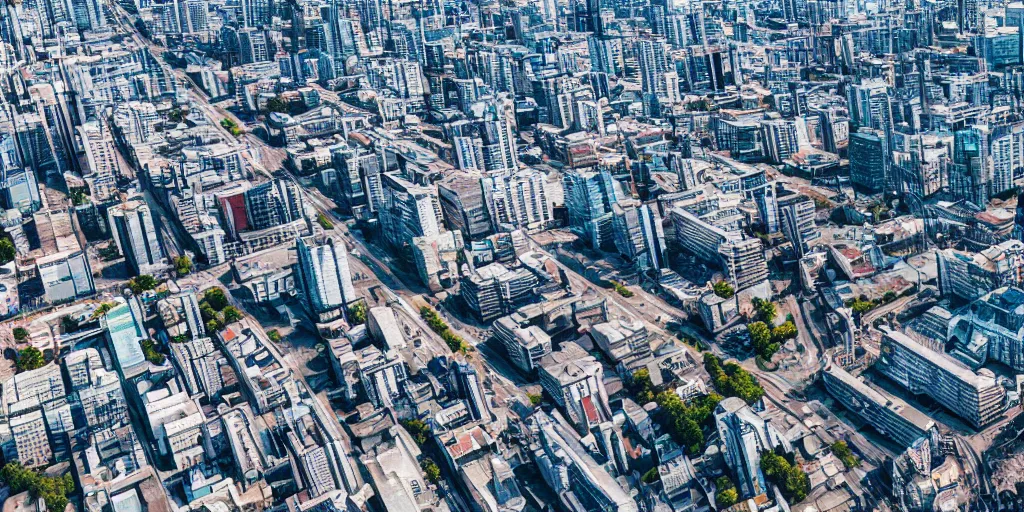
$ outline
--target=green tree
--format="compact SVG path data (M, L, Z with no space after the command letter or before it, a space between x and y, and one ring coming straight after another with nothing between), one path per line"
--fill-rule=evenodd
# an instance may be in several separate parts
M140 341L140 346L146 359L150 362L157 365L163 365L166 358L163 354L158 351L154 341L150 339L144 339Z
M353 326L365 324L367 318L367 307L365 302L358 302L349 308L349 321Z
M281 341L282 337L278 330L277 329L273 329L267 332L268 337L271 341L276 343Z
M151 275L143 274L129 280L129 287L133 293L137 295L147 291L155 289L159 285L159 281Z
M428 457L423 459L421 462L421 468L423 469L425 477L432 483L437 484L440 480L441 474L440 469L434 461Z
M34 370L40 368L46 364L43 354L36 347L28 346L19 351L16 366L19 372Z
M772 329L771 334L771 339L777 343L781 343L786 340L796 338L798 334L798 330L793 322L788 321Z
M224 324L216 318L211 318L205 322L205 327L208 333L215 333L220 331L224 328Z
M703 451L704 443L704 436L700 426L696 421L688 417L684 417L676 421L680 424L677 428L679 432L679 437L683 445L691 456L699 455Z
M7 238L0 238L0 264L6 264L13 260L16 256L16 250L11 240Z
M657 467L654 467L649 470L641 477L641 481L647 484L651 484L660 480L660 474Z
M739 397L749 404L753 403L764 395L764 389L759 385L754 377L736 363L730 362L723 365L720 358L707 352L704 356L704 365L712 380L713 384L718 392L727 397Z
M94 310L90 317L91 320L95 320L105 315L115 307L115 303L107 302L103 303Z
M847 468L851 469L855 467L859 467L861 463L860 459L856 456L845 441L840 440L835 442L831 446L831 450L844 464Z
M75 332L79 330L80 326L80 322L75 318L69 315L66 315L61 318L61 331L66 334Z
M757 316L761 321L770 326L774 325L774 320L777 313L776 306L770 301L754 297L753 302Z
M542 401L542 395L540 394L535 394L531 393L527 395L531 404L531 405L535 407L540 405Z
M287 113L289 111L289 107L288 103L280 96L276 96L268 100L265 107L268 112Z
M192 272L193 266L191 259L186 255L182 255L176 258L174 262L177 274L180 276L185 276Z
M771 329L763 322L760 321L751 323L747 326L751 341L751 343L756 353L764 358L764 353L769 345L771 344L772 336Z
M810 480L806 473L798 466L793 465L784 457L772 451L763 451L760 466L767 480L779 487L787 501L794 504L804 500L810 491Z
M28 330L23 327L15 327L12 331L15 341L20 343L24 341L28 338L30 334Z
M400 423L413 438L417 444L422 446L427 440L427 436L429 435L430 431L429 427L422 421L417 419L413 419L411 420L402 420Z
M713 283L713 292L719 297L725 299L732 298L735 294L735 290L727 281L721 280Z
M234 306L226 306L223 311L223 320L224 324L229 324L234 323L239 321L243 318L243 314Z
M728 476L722 476L715 481L717 492L715 498L716 504L718 509L728 508L737 502L739 498L738 493L734 484Z
M214 287L207 290L204 294L204 299L206 303L210 305L213 310L218 311L224 310L229 304L225 291L219 287Z

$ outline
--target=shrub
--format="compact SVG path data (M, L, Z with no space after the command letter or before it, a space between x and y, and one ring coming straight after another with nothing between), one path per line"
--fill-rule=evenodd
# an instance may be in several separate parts
M440 469L434 461L428 457L423 459L421 462L421 467L427 480L436 485L440 480L441 472L440 474Z
M851 469L855 467L859 467L861 463L860 459L855 455L845 441L840 440L835 442L831 445L832 452L839 458L848 469Z
M657 467L653 467L648 471L641 477L641 481L647 484L651 484L660 480L660 474Z
M329 231L334 229L333 223L322 213L317 213L316 219L318 224L324 229Z
M416 419L410 420L401 420L401 424L413 438L417 444L422 446L427 440L430 433L430 429L423 421Z
M40 368L46 364L45 359L41 351L34 347L29 346L19 351L16 366L19 372L34 370Z
M277 329L273 329L267 332L268 337L271 341L276 343L281 341L282 337L278 330Z
M183 276L187 275L192 272L193 267L191 259L186 255L182 255L175 259L174 263L176 271L179 276Z
M12 333L16 342L23 342L28 338L30 334L28 330L22 327L17 327L13 329Z
M360 325L365 323L367 319L367 305L363 302L358 302L349 308L349 321L352 326Z
M151 275L145 274L130 279L128 285L132 292L137 295L147 291L155 289L159 285L159 281Z
M732 298L735 294L735 289L727 282L723 280L713 283L713 291L717 296L721 298L726 299Z
M147 361L157 365L162 365L165 361L165 356L157 350L156 345L153 340L147 339L140 340L140 345Z
M540 394L534 394L530 393L528 395L531 405L535 407L540 405L542 401L542 395Z

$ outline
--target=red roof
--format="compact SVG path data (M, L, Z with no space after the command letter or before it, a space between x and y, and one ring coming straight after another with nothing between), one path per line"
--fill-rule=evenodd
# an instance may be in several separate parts
M583 397L582 402L583 408L589 424L600 422L600 418L591 396L587 396Z

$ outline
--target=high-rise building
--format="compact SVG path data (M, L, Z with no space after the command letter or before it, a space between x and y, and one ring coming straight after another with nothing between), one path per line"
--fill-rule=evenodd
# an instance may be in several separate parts
M956 131L954 135L953 156L953 162L949 169L949 192L955 199L969 201L982 208L988 203L991 174L991 156L989 150L989 134L987 126L974 126L965 129Z
M649 340L649 333L646 327L641 321L634 319L615 319L592 326L591 335L597 347L607 355L610 360L631 370L641 367L648 362L652 352Z
M750 498L767 492L766 480L760 468L761 452L781 448L789 453L793 450L787 439L740 398L730 397L721 401L716 408L714 415L725 461L732 473L741 498Z
M563 180L565 202L568 213L570 230L591 246L597 248L608 246L613 242L612 217L612 207L622 196L618 185L607 170L598 171L573 169L564 173Z
M880 355L874 366L880 373L914 393L928 396L975 427L980 428L1001 416L1005 408L1005 393L990 370L983 369L976 373L944 354L921 345L901 332L889 331L882 338Z
M266 34L263 30L254 28L244 28L238 31L239 52L240 64L246 64L260 62L266 62L272 60L272 55L269 41Z
M395 173L386 173L382 175L383 195L383 202L378 215L385 241L393 247L403 248L409 245L415 237L438 235L443 228L441 209L435 188L416 185Z
M815 202L808 197L798 193L783 197L778 200L782 232L793 245L794 249L799 256L804 256L809 249L809 242L821 237L820 233L817 229L814 221L816 213Z
M88 122L78 128L85 153L87 170L83 174L90 186L90 191L94 201L105 201L111 198L117 192L116 179L120 172L112 137L108 127L97 122Z
M485 394L478 375L473 366L465 362L453 361L449 373L456 396L466 401L471 418L475 421L483 420L487 422L492 418Z
M296 240L298 256L298 267L303 297L312 314L321 321L333 320L347 314L347 307L356 297L349 267L348 256L344 243L331 237L319 240L314 237L307 237Z
M505 232L517 229L532 231L548 228L554 219L553 207L547 196L545 184L546 175L538 170L530 169L523 169L516 172L492 173L480 180L484 202L495 232Z
M468 174L456 174L438 184L438 196L445 223L449 229L460 231L469 240L477 240L492 233L492 227L487 205L485 204L479 176Z
M125 258L126 263L132 272L137 275L144 274L152 274L157 267L166 263L164 253L161 247L160 238L155 227L149 206L141 200L132 200L108 208L109 225L117 248Z
M499 263L492 264L477 268L461 280L460 293L467 306L484 322L489 322L514 310L519 307L535 300L534 288L538 285L539 281L536 275L526 268L510 269Z
M889 162L887 144L883 131L863 128L858 131L850 134L849 140L850 179L853 184L864 188L872 192L881 192L885 186L888 176Z
M668 265L662 221L656 206L652 208L649 204L628 204L621 202L613 205L613 228L615 245L620 255L632 262L637 269L643 271L663 268Z

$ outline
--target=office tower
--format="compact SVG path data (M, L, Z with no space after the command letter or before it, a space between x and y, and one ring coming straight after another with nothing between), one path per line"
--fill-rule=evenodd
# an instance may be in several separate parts
M642 93L664 96L665 92L664 81L662 77L667 72L667 61L664 40L639 39L633 44L640 72Z
M313 315L323 321L331 320L347 315L347 305L357 299L350 272L347 251L343 243L331 237L319 240L313 237L305 237L297 240L296 245L298 256L298 273L304 300Z
M939 290L943 297L963 301L972 301L991 291L1004 286L1024 287L1024 243L1018 240L1009 240L975 253L960 251L951 248L937 251L937 261Z
M208 28L207 9L208 3L202 0L177 0L180 29L182 33L192 33L205 32Z
M569 218L569 229L592 247L597 248L610 245L613 241L612 228L612 207L622 196L618 185L607 170L596 171L571 169L565 172L563 176L564 196Z
M763 248L760 240L756 238L747 238L740 240L728 240L721 244L719 251L722 264L735 288L740 291L767 282L769 274Z
M849 135L850 178L852 183L871 192L881 192L885 187L888 177L889 162L887 144L884 133L880 131L863 128Z
M273 9L273 0L240 0L241 10L241 25L244 27L258 27L269 26L271 21Z
M128 145L132 145L144 143L157 132L157 126L161 121L161 117L153 103L147 102L131 101L117 106L114 115L114 125L119 131L120 135Z
M461 279L460 293L467 306L483 322L489 322L501 316L509 313L535 299L534 289L539 283L537 276L526 268L510 269L499 263L493 263L476 269Z
M780 447L787 452L791 452L792 448L788 440L741 399L736 397L729 397L720 402L714 412L716 427L718 431L724 457L727 465L732 473L741 498L749 498L766 493L765 479L760 468L761 453Z
M984 126L975 126L954 132L954 139L952 164L949 169L949 193L956 199L969 201L982 208L987 204L989 190L990 168L990 159L988 140L988 129Z
M889 331L882 337L881 354L874 366L876 370L914 394L926 395L976 428L980 428L1001 416L1005 407L1005 393L990 370L983 369L976 373L944 354L923 346L901 332Z
M469 174L459 173L438 183L438 192L439 200L446 226L451 230L460 232L469 240L477 240L492 233L492 226L487 204L485 204L479 176Z
M305 219L304 202L296 184L287 180L278 179L252 187L244 192L246 218L249 229L256 231L262 230Z
M1016 176L1024 176L1024 123L1012 126L1000 126L993 130L990 146L992 163L990 188L988 192L990 198L1013 188Z
M953 344L952 355L972 368L977 369L988 362L999 362L1018 372L1024 371L1024 342L1019 334L1024 326L1024 290L1015 286L1000 288L988 293L974 301L969 308L962 309L949 323L947 344Z
M646 327L640 320L623 318L597 324L592 327L591 334L596 346L606 354L610 360L617 364L621 364L631 370L641 367L647 363L651 354L651 349L649 341L649 333Z
M539 367L541 359L552 351L551 337L537 325L522 325L516 321L515 316L503 316L494 322L493 326L495 338L501 342L505 348L509 359L518 368L525 373L530 374Z
M570 503L578 503L574 510L632 512L638 512L637 503L622 488L603 466L599 464L584 450L578 448L577 435L543 411L538 411L526 420L527 428L534 448L532 455L542 477L558 496Z
M799 151L796 123L791 120L775 119L761 121L761 127L764 152L768 161L774 164L781 164Z
M808 197L798 193L783 197L778 200L781 228L784 235L792 244L798 256L804 256L809 249L809 242L818 239L821 235L816 226L814 221L816 213L815 202Z
M455 391L455 395L465 400L469 408L471 418L476 421L481 420L490 421L491 415L485 394L477 372L470 364L465 362L453 361L449 373Z
M254 28L245 28L238 31L239 53L240 63L245 64L270 61L272 56L270 42L267 38L266 34L263 30Z
M851 85L849 89L849 104L851 125L856 128L871 128L882 131L886 139L890 139L893 125L891 102L887 84L882 79L868 79L859 84Z
M99 0L71 0L71 4L75 22L77 27L81 30L99 30L106 26L106 17L104 11L103 2Z
M383 200L379 213L379 219L385 241L394 247L402 248L408 246L416 236L434 236L440 234L442 227L441 209L435 188L416 185L394 173L382 174Z
M159 266L165 263L165 258L149 206L140 200L132 200L127 202L113 206L108 209L109 224L115 242L118 249L125 258L126 264L134 274L151 274Z
M621 202L613 205L613 228L615 245L620 255L629 261L633 262L635 268L642 271L656 270L667 266L666 244L660 216L657 212L657 208L647 204L627 204Z
M856 378L837 364L833 363L827 366L822 373L822 379L826 390L835 398L836 402L855 414L885 438L891 439L902 446L909 447L920 438L929 436L936 425L928 416L899 398L884 391L867 385L862 378Z
M540 360L539 376L542 387L566 413L566 417L583 436L593 428L611 419L611 411L603 381L603 371L601 363L577 344L572 342L564 343L560 350L546 355Z

